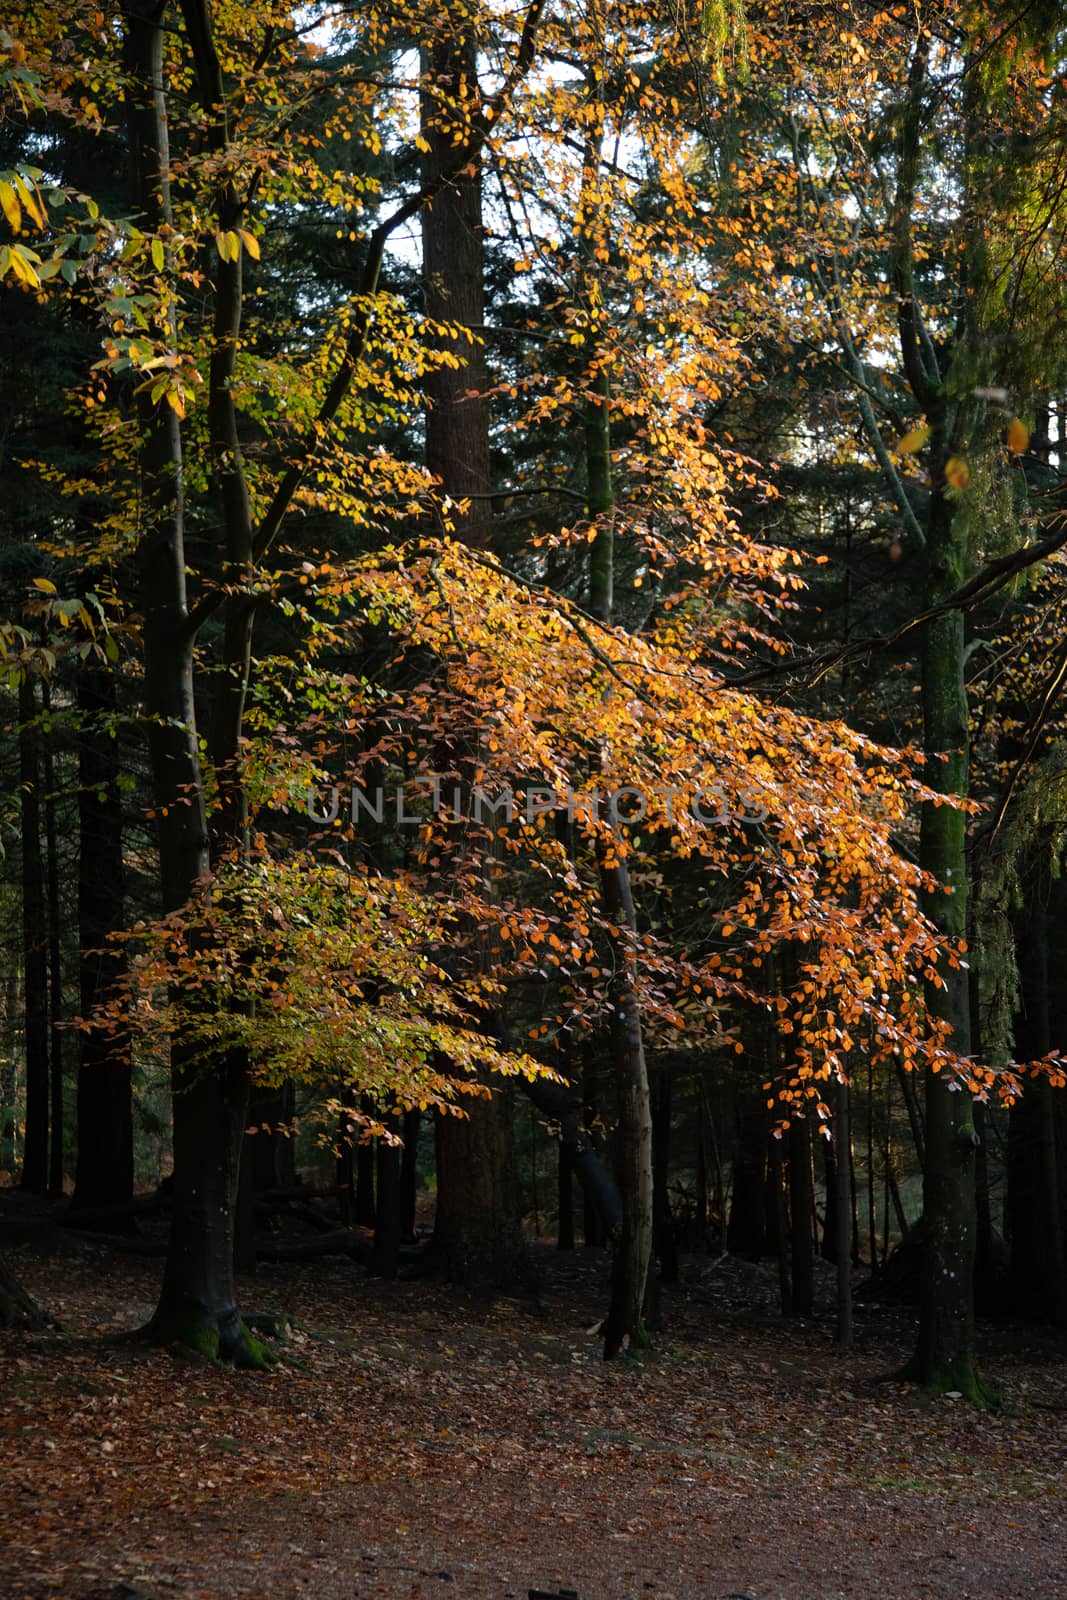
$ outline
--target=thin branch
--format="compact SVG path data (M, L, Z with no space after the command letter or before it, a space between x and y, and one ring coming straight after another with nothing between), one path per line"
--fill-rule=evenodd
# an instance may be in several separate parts
M991 562L979 573L935 606L914 616L891 633L877 634L802 656L762 665L727 681L730 688L743 687L786 672L814 672L809 682L813 684L836 666L874 651L892 647L928 622L953 611L969 611L996 595L1016 575L1063 549L1067 544L1067 513L1061 513L1051 520L1056 530L1045 539Z

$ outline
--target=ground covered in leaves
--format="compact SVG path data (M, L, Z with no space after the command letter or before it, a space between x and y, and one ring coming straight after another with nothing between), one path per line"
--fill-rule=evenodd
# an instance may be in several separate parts
M924 1404L909 1386L877 1381L908 1350L909 1324L875 1309L860 1315L856 1349L834 1348L829 1317L798 1325L774 1316L772 1278L760 1268L692 1259L665 1304L670 1323L650 1360L603 1365L592 1326L602 1307L607 1264L601 1254L538 1252L544 1285L541 1303L501 1298L489 1305L427 1282L378 1283L345 1259L262 1270L243 1290L249 1306L298 1319L285 1359L266 1374L237 1373L115 1339L149 1314L159 1266L87 1246L45 1262L11 1252L24 1283L63 1324L62 1334L0 1336L0 1593L7 1599L265 1600L418 1597L422 1600L525 1600L529 1588L576 1590L580 1600L831 1600L837 1596L964 1600L1060 1600L1067 1591L1067 1366L1061 1346L1019 1329L987 1329L984 1366L1007 1404L999 1414L980 1414L958 1399Z

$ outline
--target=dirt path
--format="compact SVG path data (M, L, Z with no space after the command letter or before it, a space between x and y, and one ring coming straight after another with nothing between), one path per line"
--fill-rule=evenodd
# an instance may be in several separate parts
M1011 1409L991 1417L950 1399L923 1407L907 1387L877 1383L908 1331L871 1318L848 1357L833 1348L826 1325L788 1326L766 1316L750 1269L692 1267L654 1361L603 1366L590 1328L599 1300L600 1261L545 1255L548 1287L541 1310L511 1300L480 1308L451 1291L416 1284L376 1285L346 1263L263 1276L254 1289L258 1307L291 1311L315 1334L297 1333L289 1363L266 1375L234 1374L98 1336L135 1323L152 1305L155 1269L101 1258L19 1265L28 1286L70 1329L62 1340L5 1336L0 1346L3 1404L0 1410L0 1594L13 1600L154 1595L163 1600L438 1597L442 1600L524 1600L529 1587L575 1589L582 1600L706 1600L741 1594L757 1600L906 1600L1064 1600L1067 1590L1067 1368L1057 1347L998 1333L985 1362Z

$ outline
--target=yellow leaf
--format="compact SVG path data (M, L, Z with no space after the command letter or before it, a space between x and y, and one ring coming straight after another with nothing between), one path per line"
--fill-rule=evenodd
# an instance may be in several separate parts
M28 212L36 225L42 229L46 227L46 221L37 196L33 189L26 184L22 177L16 176L15 185L24 209Z
M55 584L46 578L37 577L33 579L33 584L35 588L44 593L53 594L57 593Z
M238 230L240 239L248 253L254 260L259 260L261 253L258 239L252 234L242 228Z
M227 262L230 258L230 240L231 236L225 232L219 231L215 236L218 253L222 261Z
M164 267L165 257L163 242L158 238L153 238L150 247L152 261L157 271L162 271Z
M17 233L21 226L21 212L15 192L11 185L0 179L0 207L13 231Z
M167 391L166 397L167 402L179 418L184 418L186 413L184 398L180 391L172 388Z
M10 261L16 275L31 288L36 288L40 286L40 281L34 267L20 246L16 246L12 248Z
M946 483L953 489L962 492L967 489L969 482L969 468L966 462L958 457L951 457L945 462L944 474Z
M916 453L922 449L928 441L931 431L929 426L924 425L909 430L898 442L896 446L897 453L902 454Z
M1019 418L1013 418L1008 427L1007 434L1007 449L1014 454L1022 454L1028 449L1030 436L1029 429Z

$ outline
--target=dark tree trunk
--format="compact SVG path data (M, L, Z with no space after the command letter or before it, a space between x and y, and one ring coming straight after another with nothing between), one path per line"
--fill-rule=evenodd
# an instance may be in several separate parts
M677 1283L679 1274L677 1245L669 1190L673 1097L673 1082L669 1066L661 1066L652 1103L653 1135L653 1214L654 1248L659 1264L659 1277L663 1283Z
M42 1329L46 1324L46 1319L29 1295L25 1292L4 1260L0 1256L0 1328L7 1329L21 1327L34 1331Z
M976 1369L974 1321L975 1207L975 1132L972 1102L964 1092L951 1092L943 1074L926 1071L925 1162L923 1212L929 1234L918 1346L908 1370L929 1391L957 1390L978 1401L985 1391ZM958 611L930 620L925 629L922 671L922 693L928 782L949 795L966 797L968 790L968 709L964 675L964 618ZM919 862L938 887L924 895L924 909L947 937L961 941L967 934L968 868L966 853L966 816L954 807L929 803L923 806ZM936 484L928 526L928 603L932 604L963 580L963 529L957 529L943 479L947 448L943 421L934 411L930 469ZM952 1047L963 1056L970 1050L970 1004L967 971L944 967L941 985L927 984L926 1003L931 1016L950 1025Z
M41 852L39 735L35 680L26 673L19 684L19 735L20 817L22 841L22 943L24 976L25 1106L25 1134L20 1187L34 1194L45 1195L48 1182L49 1048L48 956L44 865Z
M43 747L44 809L46 850L46 891L48 939L50 1056L49 1065L50 1102L49 1193L54 1199L63 1196L65 1175L64 1126L64 1054L65 1036L61 932L60 885L54 749L54 735L49 717ZM46 678L42 682L42 708L50 713L51 699L49 683Z
M1060 1215L1057 1134L1053 1090L1044 1076L1029 1082L1022 1098L1011 1108L1008 1141L1006 1228L1011 1254L1012 1306L1035 1318L1061 1323L1067 1319L1067 1291ZM1019 978L1019 1009L1015 1019L1014 1046L1016 1059L1023 1061L1043 1057L1051 1048L1046 886L1039 877L1031 884L1024 913L1016 919L1014 931Z
M637 925L627 862L621 851L600 838L597 843L601 898L606 917L613 926L611 1005L609 1024L609 1049L616 1089L618 1176L623 1215L614 1244L610 1304L603 1328L605 1360L618 1356L628 1342L632 1348L648 1343L643 1312L653 1240L653 1180L651 1099L645 1053L642 1015L632 968L635 959L631 944ZM606 387L587 402L586 447L590 514L609 512L613 503L611 479L609 414ZM611 621L612 553L602 547L612 538L610 517L599 527L590 558L590 611L604 623Z
M473 331L474 343L462 331L440 343L458 361L427 376L426 463L453 505L448 514L453 535L471 546L486 547L492 531L487 381L481 340L484 323L484 249L480 154L475 156L422 210L423 284L425 310L431 320ZM510 1093L498 1092L489 1100L466 1101L467 1117L438 1117L436 1132L438 1197L433 1252L442 1271L458 1281L505 1287L528 1280L515 1165ZM468 14L458 5L452 13L445 6L440 34L422 60L421 131L425 145L424 182L431 183L454 164L457 148L468 136L450 127L441 111L465 99L478 101L477 54Z
M582 1100L582 1121L587 1148L595 1155L600 1134L600 1093L599 1070L595 1052L590 1044L582 1052L581 1086ZM583 1185L583 1211L582 1226L584 1247L588 1249L603 1249L607 1241L609 1230L602 1205L590 1203L590 1198Z
M404 1141L400 1179L401 1192L400 1203L401 1231L403 1240L411 1240L415 1238L418 1189L418 1145L422 1118L422 1114L416 1107L403 1113L403 1137Z
M735 1149L731 1203L726 1242L730 1253L758 1261L767 1251L768 1126L764 1097L757 1084L745 1088L739 1097L739 1124Z
M787 1197L787 1177L783 1155L783 1139L773 1135L770 1142L767 1195L768 1225L778 1270L780 1311L783 1318L792 1315L793 1301L789 1254L789 1223Z
M790 1126L789 1149L790 1257L792 1286L791 1311L794 1316L811 1317L814 1313L814 1244L812 1226L812 1201L813 1195L810 1126L807 1117L795 1118Z
M851 1172L850 1091L847 1082L838 1082L836 1089L833 1135L835 1153L834 1162L835 1194L835 1250L837 1273L836 1341L846 1346L852 1344L852 1294L851 1290L852 1244Z
M377 1192L376 1217L371 1267L373 1273L387 1279L396 1279L399 1267L401 1236L401 1147L379 1138L377 1142L376 1162ZM397 1115L385 1120L391 1132L400 1133L400 1120Z
M495 1090L491 1100L471 1100L469 1117L438 1116L436 1145L438 1193L432 1251L436 1262L448 1280L474 1288L511 1288L531 1281L520 1219L519 1191L515 1167L511 1096L510 1089Z
M573 1197L574 1163L572 1147L560 1140L558 1148L558 1212L557 1249L561 1251L572 1251L575 1247L574 1206Z
M478 155L422 211L424 305L429 319L474 331L473 344L464 333L439 342L458 363L432 371L425 380L430 403L426 425L426 464L452 502L470 501L467 509L450 511L455 536L474 546L487 546L492 531L491 486L486 367L481 339L485 321L481 159ZM422 54L421 134L428 148L424 157L424 181L432 181L452 164L466 134L447 127L440 111L466 97L478 97L476 48L466 11L445 4L441 15L448 20L431 49Z
M114 672L101 664L85 662L77 675L80 726L78 819L79 824L78 910L80 1011L85 1018L117 999L126 973L125 945L109 940L123 923L124 877L122 812L118 784L118 742L115 724L117 710ZM133 1196L134 1175L130 1028L125 1008L111 1014L107 1026L79 1031L79 1068L76 1096L77 1153L72 1213L126 1204Z
M139 549L144 639L144 694L158 831L162 904L166 912L180 911L210 872L212 856L207 825L194 696L194 632L187 609L181 437L178 415L164 400L154 405L144 389L137 395L146 527ZM263 1356L240 1322L234 1283L234 1224L248 1089L247 1064L238 1051L217 1058L192 1045L179 1029L171 1043L174 1167L172 1226L160 1300L145 1335L165 1343L176 1340L223 1360L258 1363ZM172 225L163 34L166 0L150 0L146 5L124 5L124 61L134 204L140 224L153 234ZM218 732L226 716L239 737L239 712L245 681L241 652L248 625L228 611L224 633L224 662L212 743L224 829L234 836L237 742L223 749ZM235 354L237 329L230 327L228 347L213 345L208 422L215 446L227 402L226 365ZM210 29L198 0L187 0L182 8L198 57L211 56ZM234 477L240 475L240 451L227 450L220 467L229 547L233 532ZM216 322L240 291L240 261L221 265L216 286ZM218 99L201 84L213 140L217 142ZM195 997L176 989L175 999L189 1006ZM231 560L227 574L239 582L242 574Z
M376 1154L374 1141L364 1140L356 1144L353 1152L354 1178L354 1219L357 1225L373 1230L376 1220L375 1181ZM364 1096L361 1109L372 1115L376 1109L373 1102Z
M336 1177L336 1191L339 1214L345 1226L351 1226L355 1219L355 1162L352 1136L348 1129L346 1117L342 1116L337 1136Z
M835 1152L837 1142L836 1137L831 1140L823 1139L819 1141L822 1150L825 1205L820 1254L824 1260L835 1264L837 1257L837 1162Z
M257 1131L246 1136L250 1151L254 1194L259 1194L278 1189L286 1190L295 1187L295 1142L291 1131L295 1108L295 1090L291 1079L277 1086L253 1085L249 1101L248 1126Z
M585 1244L590 1245L590 1236L595 1233L604 1241L622 1226L622 1203L617 1184L603 1163L584 1121L585 1110L579 1106L576 1089L571 1086L535 1080L521 1085L542 1116L558 1124L561 1149L568 1150L573 1175L577 1178L582 1191Z

